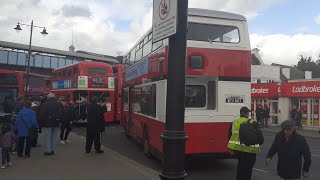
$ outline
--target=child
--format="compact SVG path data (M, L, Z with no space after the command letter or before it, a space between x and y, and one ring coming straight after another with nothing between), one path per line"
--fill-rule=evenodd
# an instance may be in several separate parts
M10 155L9 153L13 145L14 139L14 137L11 131L11 128L9 124L4 124L1 129L2 131L2 136L0 140L2 142L0 143L2 148L2 164L1 169L5 169L7 164L8 167L9 166L13 165L12 164L10 161Z

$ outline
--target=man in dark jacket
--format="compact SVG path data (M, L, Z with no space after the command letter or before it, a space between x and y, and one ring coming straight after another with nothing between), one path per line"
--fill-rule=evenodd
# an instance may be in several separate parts
M294 126L294 122L289 120L285 120L281 125L282 131L277 134L273 143L270 149L266 158L266 163L268 166L271 162L271 160L276 153L278 154L277 172L281 179L297 179L301 178L301 167L303 170L303 176L308 178L309 174L309 169L311 165L311 153L308 145L305 138L297 133ZM303 169L302 166L302 155L304 159Z
M90 153L93 142L94 142L94 146L96 151L96 153L103 153L102 149L101 151L100 133L104 131L104 124L103 113L101 108L102 107L97 104L98 98L94 96L91 99L91 104L90 104L88 109L87 124L86 144L85 151L86 149L86 153Z
M64 107L62 121L61 120L60 138L60 142L61 144L65 144L69 142L67 139L69 134L71 130L71 125L74 120L75 120L76 116L76 112L73 101L70 101L68 106L65 101L63 104Z
M40 110L40 114L41 118L43 121L43 127L45 142L45 150L44 155L53 155L54 153L56 142L57 136L59 129L59 124L62 117L62 109L61 109L59 104L55 98L55 96L52 92L47 95L47 99L44 103Z
M258 124L259 124L259 127L264 127L262 126L263 122L263 109L261 105L259 105L257 109L256 107L256 111L255 111Z

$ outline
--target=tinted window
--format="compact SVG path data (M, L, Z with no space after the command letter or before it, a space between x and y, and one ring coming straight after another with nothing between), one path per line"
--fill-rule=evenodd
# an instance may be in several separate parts
M93 75L106 75L107 74L107 70L103 68L88 68L88 74Z
M54 57L51 57L51 68L56 69L54 68L58 68L58 58Z
M36 55L32 58L34 58L35 67L42 67L43 63L43 57L38 55ZM49 60L49 64L50 66L50 58ZM47 62L48 61L44 62L47 63ZM48 64L46 64L47 65L48 67Z
M188 85L186 86L185 103L185 107L189 107L196 108L205 107L206 103L206 90L205 86L199 85Z
M239 33L239 29L238 31L237 27L231 26L226 26L209 24L189 23L188 26L188 34L187 36L188 40L202 41L213 42L234 43L238 43L240 40Z
M18 83L17 76L16 74L4 73L0 73L0 84L5 85L17 85Z
M66 59L66 65L71 65L72 64L72 60L70 59Z
M43 56L43 67L48 68L52 67L51 66L51 61L49 56Z
M59 58L59 60L58 67L62 67L66 65L66 59L62 58Z
M18 60L17 64L20 65L25 66L27 63L27 58L25 53L18 53ZM31 67L31 63L30 61L30 65Z
M0 63L7 64L7 59L8 53L9 52L5 51L0 50Z
M16 65L17 63L17 52L9 52L8 63L9 64L11 64Z
M29 79L29 83L32 85L43 86L47 86L48 84L49 79L48 81L48 79L41 77L34 76L30 75ZM24 75L24 83L26 83L27 75Z
M152 51L153 51L161 47L163 42L164 41L159 41L155 43L153 43L152 47Z
M142 57L142 48L140 49L136 52L136 55L135 62L139 61Z
M144 57L151 53L152 47L152 41L149 41L148 43L143 46L143 57Z

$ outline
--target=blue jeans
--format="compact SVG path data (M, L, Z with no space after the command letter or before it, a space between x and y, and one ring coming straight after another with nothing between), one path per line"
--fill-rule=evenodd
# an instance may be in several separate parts
M10 162L10 157L9 152L11 148L2 148L2 165L4 165L9 162Z
M57 127L51 127L49 128L43 128L44 134L44 142L45 152L51 153L52 152L53 152L56 146L57 135L58 133L59 128Z

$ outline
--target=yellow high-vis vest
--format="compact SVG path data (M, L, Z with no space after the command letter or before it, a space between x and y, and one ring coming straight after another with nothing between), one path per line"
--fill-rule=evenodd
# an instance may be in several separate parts
M259 144L248 146L245 145L240 143L239 134L240 125L248 121L248 118L242 117L240 117L233 122L232 127L232 135L228 143L228 148L232 150L244 152L251 153L256 153L256 154L260 152L260 146ZM253 122L252 120L251 123Z

